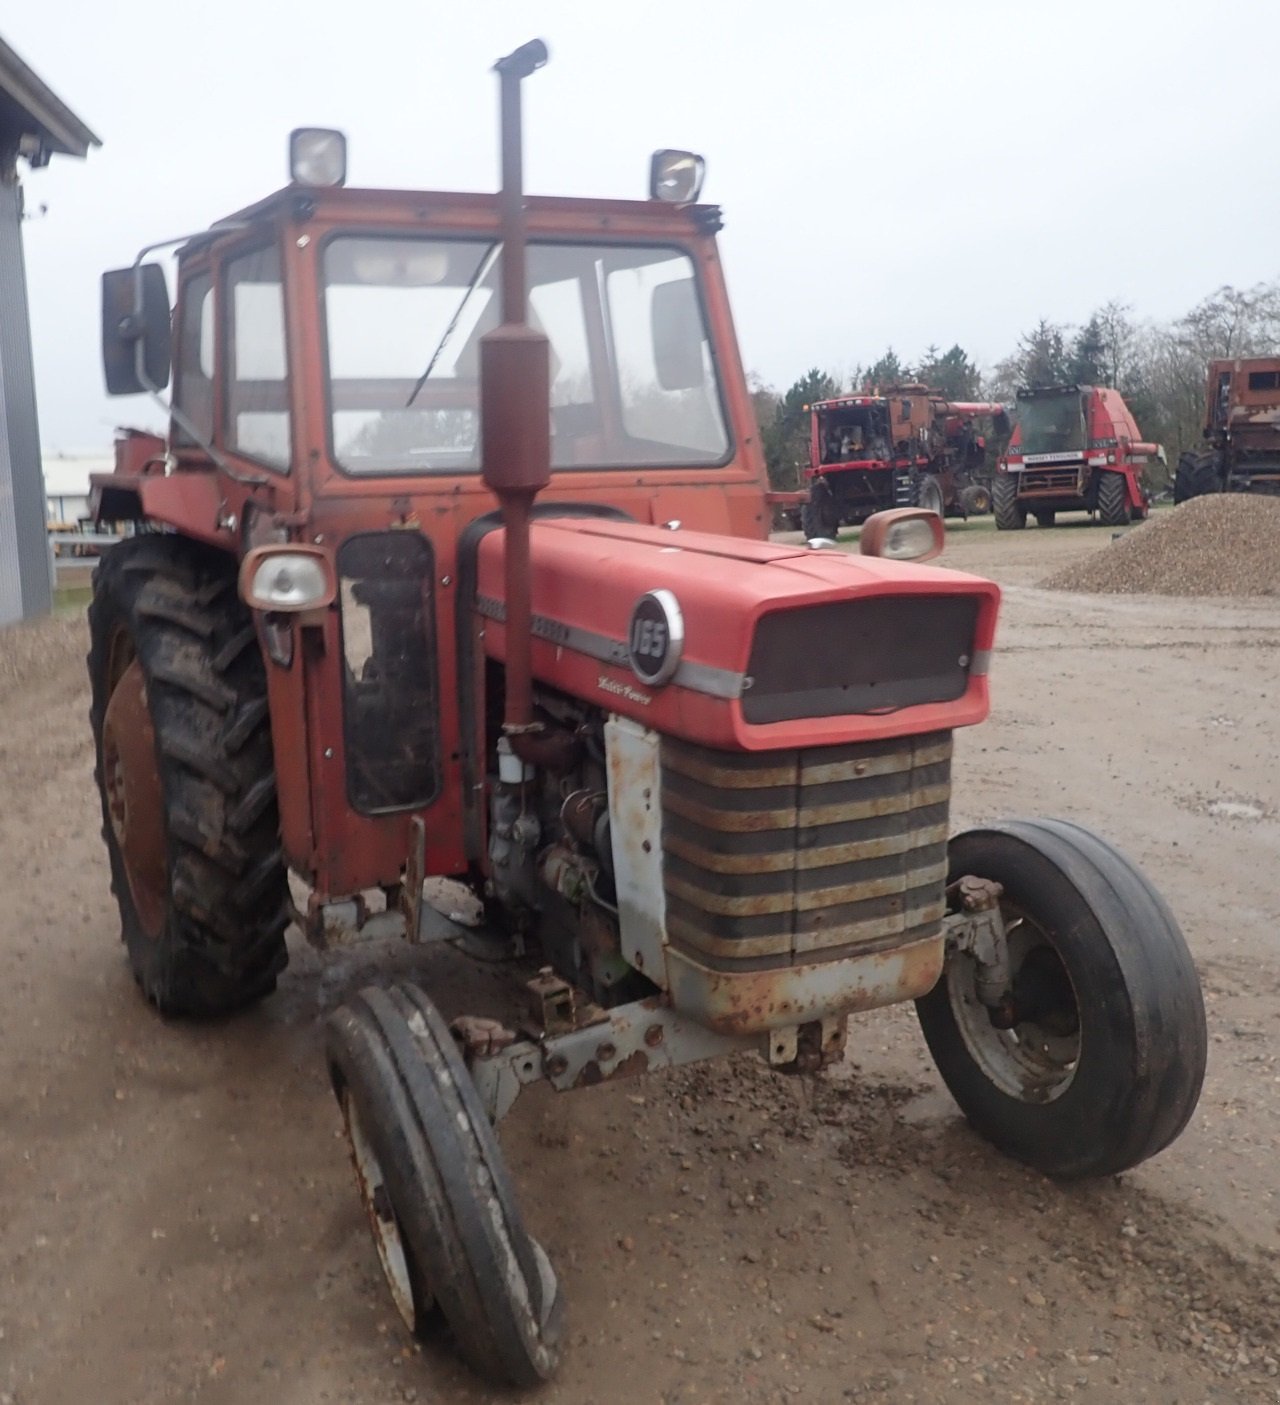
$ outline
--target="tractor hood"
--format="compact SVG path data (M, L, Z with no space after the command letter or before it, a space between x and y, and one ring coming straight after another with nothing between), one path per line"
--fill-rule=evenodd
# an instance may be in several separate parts
M533 669L536 680L672 736L718 748L756 750L890 738L978 723L988 714L987 670L999 600L997 585L962 573L902 562L598 519L554 518L531 525ZM480 542L475 609L484 621L484 648L491 658L504 659L503 532L495 529Z

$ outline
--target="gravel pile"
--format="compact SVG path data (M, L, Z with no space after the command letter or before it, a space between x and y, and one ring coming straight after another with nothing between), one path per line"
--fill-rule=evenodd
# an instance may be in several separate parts
M1146 521L1098 551L1037 582L1043 588L1097 594L1154 594L1178 596L1280 596L1280 497L1240 494L1226 494L1198 497L1171 510L1157 511Z

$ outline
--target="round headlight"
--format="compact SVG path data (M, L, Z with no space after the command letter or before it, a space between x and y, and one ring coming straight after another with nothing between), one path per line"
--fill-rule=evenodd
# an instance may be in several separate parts
M885 559L906 560L916 559L932 551L934 546L934 533L929 524L921 518L892 524L886 533L881 553Z

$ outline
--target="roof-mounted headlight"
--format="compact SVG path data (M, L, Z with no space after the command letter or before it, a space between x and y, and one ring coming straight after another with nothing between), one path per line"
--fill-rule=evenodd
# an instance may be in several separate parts
M315 187L338 187L344 184L346 177L346 139L343 133L334 129L300 128L291 132L289 144L291 180L297 184Z
M650 198L670 203L682 204L696 201L701 191L705 173L705 162L703 157L691 152L676 150L661 150L654 153L651 159L650 178Z

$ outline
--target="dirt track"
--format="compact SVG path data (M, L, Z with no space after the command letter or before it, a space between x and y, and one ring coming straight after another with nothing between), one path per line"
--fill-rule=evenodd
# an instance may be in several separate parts
M785 1079L749 1062L716 1065L561 1099L528 1094L502 1133L528 1216L562 1273L571 1312L570 1349L545 1402L1001 1401L1228 1402L1280 1400L1280 895L1280 778L1273 720L1280 701L1280 612L1274 602L1087 597L1037 591L1027 584L1108 539L1104 529L1068 527L1011 537L971 528L953 532L946 563L990 573L1009 587L993 676L994 717L957 739L956 826L1014 813L1060 814L1103 830L1147 868L1182 921L1206 986L1212 1039L1206 1091L1190 1131L1161 1157L1114 1181L1063 1189L989 1152L958 1118L928 1060L910 1008L885 1011L853 1027L848 1063L820 1084ZM0 668L0 846L7 904L0 932L0 1405L196 1401L216 1404L498 1400L442 1350L408 1351L374 1263L319 1055L320 1016L377 971L413 972L450 1007L449 954L363 947L322 961L296 942L279 994L251 1015L213 1026L164 1025L141 1002L128 975L109 894L90 771L81 637L56 621L40 628L38 664L19 686Z

